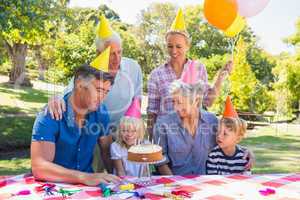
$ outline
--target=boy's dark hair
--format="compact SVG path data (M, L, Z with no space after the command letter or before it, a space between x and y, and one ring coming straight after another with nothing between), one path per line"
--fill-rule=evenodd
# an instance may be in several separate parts
M114 77L109 73L98 70L92 67L88 64L84 64L80 66L75 70L74 77L74 83L75 85L75 81L79 79L83 79L88 80L94 78L98 80L109 81L113 86L114 81Z

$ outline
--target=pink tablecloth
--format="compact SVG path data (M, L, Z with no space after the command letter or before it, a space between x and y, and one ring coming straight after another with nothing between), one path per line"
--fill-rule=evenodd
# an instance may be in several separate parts
M187 191L192 193L192 199L219 200L247 199L256 200L261 199L284 200L300 200L300 173L296 174L279 174L257 175L242 175L220 176L182 176L160 177L153 177L155 184L142 189L147 195L148 199L163 199L164 197L150 194L157 194L163 192L167 192L174 189ZM0 199L7 198L11 194L16 194L21 191L30 191L30 194L19 196L18 195L12 196L8 199L38 199L53 200L64 199L59 193L48 194L44 191L37 192L35 189L45 183L36 181L31 175L26 174L7 178L0 180ZM80 189L80 191L66 198L65 199L103 199L100 189L96 187L90 187L79 185L75 185L55 183L55 188L57 189L61 188L66 189L76 190ZM275 194L270 194L266 196L262 195L259 191L269 189L275 191ZM109 198L110 199L119 199L123 197L116 195ZM133 181L133 178L128 178L127 181Z

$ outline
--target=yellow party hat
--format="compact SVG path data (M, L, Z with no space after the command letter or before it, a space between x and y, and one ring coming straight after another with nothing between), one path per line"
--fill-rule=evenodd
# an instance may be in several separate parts
M110 37L113 33L112 28L110 26L109 22L104 15L101 15L100 18L100 24L98 25L97 32L97 36L101 39L105 39Z
M177 13L177 15L175 19L172 24L171 29L171 31L186 31L185 23L184 18L183 12L181 8L180 8Z
M98 70L105 72L109 72L109 62L110 50L110 46L108 47L95 59L90 63L90 67L91 66Z

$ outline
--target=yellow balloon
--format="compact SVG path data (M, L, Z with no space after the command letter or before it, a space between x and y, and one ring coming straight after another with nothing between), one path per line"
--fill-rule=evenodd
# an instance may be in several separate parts
M224 31L224 34L229 37L233 37L237 35L238 33L242 31L246 24L246 22L245 18L241 16L238 14L234 21L229 27L229 28Z

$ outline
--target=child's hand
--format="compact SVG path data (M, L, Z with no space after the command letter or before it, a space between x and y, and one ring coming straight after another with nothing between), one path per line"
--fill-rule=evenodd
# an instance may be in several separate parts
M245 167L245 170L249 170L254 166L255 162L255 157L253 152L247 149L245 150L245 154L243 158L243 159L247 159L248 161L248 162Z

